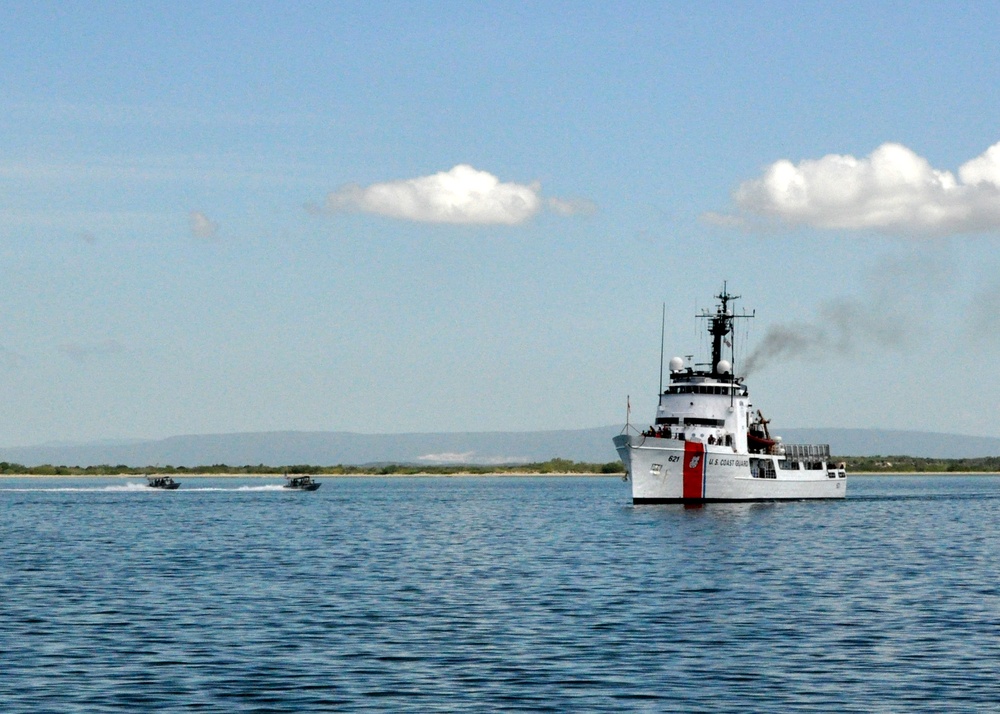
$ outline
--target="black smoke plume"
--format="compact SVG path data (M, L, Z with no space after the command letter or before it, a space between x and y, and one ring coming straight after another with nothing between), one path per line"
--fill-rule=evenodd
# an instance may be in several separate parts
M951 263L932 254L913 253L909 255L887 257L877 262L865 279L863 294L856 298L840 298L828 301L819 308L815 317L805 322L776 324L769 327L763 338L746 359L743 371L748 376L775 363L801 359L819 359L849 356L861 348L898 349L905 347L913 335L917 334L936 301L951 282Z

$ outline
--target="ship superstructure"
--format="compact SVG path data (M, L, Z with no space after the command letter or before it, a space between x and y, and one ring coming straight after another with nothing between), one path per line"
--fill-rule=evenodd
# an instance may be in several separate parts
M626 432L614 438L614 444L626 468L634 503L699 503L721 501L750 501L843 498L846 492L846 472L842 465L831 465L829 445L786 445L770 434L769 423L750 401L748 389L742 378L735 376L733 362L736 320L753 318L752 314L734 312L731 305L740 297L729 294L724 286L714 312L704 311L698 317L706 320L711 341L711 363L696 364L676 356L669 361L670 378L668 387L661 392L654 424L641 433ZM729 359L724 358L724 347L729 349Z

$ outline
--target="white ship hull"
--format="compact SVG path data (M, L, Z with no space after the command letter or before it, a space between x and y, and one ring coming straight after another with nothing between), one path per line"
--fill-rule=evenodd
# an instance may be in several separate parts
M734 362L723 358L724 347L734 356L734 322L754 315L734 312L731 305L738 297L728 293L724 284L715 312L704 311L698 317L706 319L712 341L711 362L694 364L692 356L670 359L670 383L664 390L661 379L658 408L651 426L633 435L627 422L626 431L613 440L626 469L634 503L690 503L825 499L845 498L847 476L843 466L832 465L829 444L784 444L779 435L772 436L762 412L753 406L746 383L734 373Z
M791 500L844 498L846 494L846 472L841 468L830 467L824 462L806 462L790 461L779 455L752 454L734 451L733 447L686 440L622 434L614 439L615 446L626 468L634 503L692 503Z

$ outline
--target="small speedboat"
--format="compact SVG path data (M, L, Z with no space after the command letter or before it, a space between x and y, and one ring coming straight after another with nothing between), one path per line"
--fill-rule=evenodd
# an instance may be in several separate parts
M283 487L287 489L306 491L316 491L322 483L314 481L309 475L301 475L291 476L285 475L286 481Z
M148 487L169 490L173 490L179 488L180 484L168 476L158 476L147 476Z

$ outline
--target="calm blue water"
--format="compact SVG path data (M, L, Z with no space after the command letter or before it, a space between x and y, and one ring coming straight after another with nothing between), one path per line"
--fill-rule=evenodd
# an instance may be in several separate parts
M0 480L0 707L5 712L619 711L884 712L997 711L1000 693L1000 477L851 477L844 502L634 507L618 478L328 479L317 493L286 493L267 480L187 479L177 492L154 491L119 480Z

